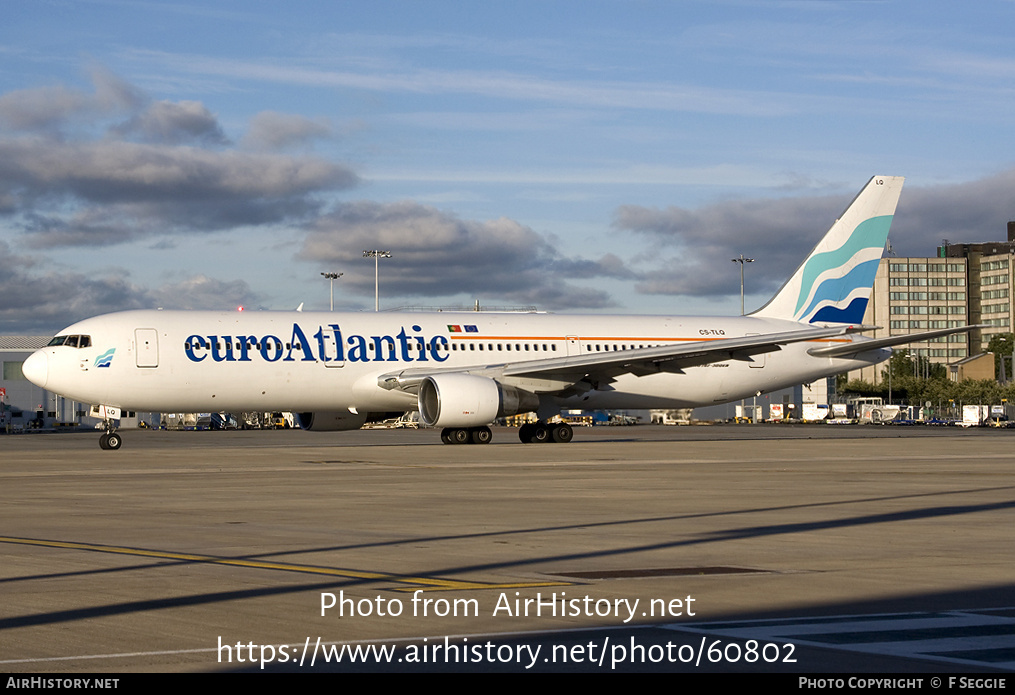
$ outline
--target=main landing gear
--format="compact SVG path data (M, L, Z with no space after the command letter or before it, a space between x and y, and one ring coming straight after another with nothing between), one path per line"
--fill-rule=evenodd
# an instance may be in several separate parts
M441 433L442 442L446 444L486 444L490 442L492 438L492 431L486 425L481 427L467 428L444 428Z
M569 443L573 438L573 430L570 425L563 423L548 424L541 421L539 422L526 424L521 427L519 431L519 439L524 443L542 443L546 442L559 443Z
M569 443L573 438L573 430L570 425L563 423L548 424L540 421L523 425L519 431L519 438L524 443L542 443L546 442L561 443ZM470 428L444 428L441 433L442 442L446 444L488 444L492 438L492 433L489 427L483 426Z

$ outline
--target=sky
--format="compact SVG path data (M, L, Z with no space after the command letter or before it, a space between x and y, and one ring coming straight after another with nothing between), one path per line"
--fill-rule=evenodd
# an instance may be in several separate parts
M736 314L740 311L739 254L756 259L746 267L746 310L757 308L777 289L873 174L908 177L889 238L895 255L932 256L940 242L1005 239L1007 221L1015 218L1015 44L1015 1L993 0L958 5L942 0L514 0L509 3L446 1L313 2L88 0L7 0L0 30L0 334L50 334L83 317L132 308L327 310L330 285L321 272L344 273L334 284L335 310L373 311L374 263L363 250L389 250L380 263L380 308L461 306L528 307L567 313Z

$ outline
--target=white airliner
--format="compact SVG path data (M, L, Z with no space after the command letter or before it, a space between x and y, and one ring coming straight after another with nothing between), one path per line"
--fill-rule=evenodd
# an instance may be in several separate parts
M563 408L682 408L729 402L881 362L891 356L890 346L968 330L969 326L875 340L858 335L904 178L877 175L868 183L787 282L763 308L743 317L561 315L504 313L362 313L131 311L94 317L69 326L23 364L23 373L36 385L75 400L103 406L107 427L99 442L103 449L118 449L122 441L114 428L120 410L175 412L295 411L307 430L346 430L416 409L423 424L441 427L444 443L487 443L492 436L488 424L502 416L535 411L540 421L520 428L522 442L568 442L574 434L568 425L547 422Z

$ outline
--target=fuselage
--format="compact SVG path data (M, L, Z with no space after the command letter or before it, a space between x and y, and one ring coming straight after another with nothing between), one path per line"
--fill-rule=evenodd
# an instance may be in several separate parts
M171 412L272 411L405 411L417 408L414 394L380 387L377 378L407 370L445 371L473 367L490 367L574 355L588 355L791 331L804 326L792 321L749 317L611 316L468 312L406 313L253 312L128 311L83 320L60 332L53 344L32 355L23 367L26 377L43 388L81 402L115 406L126 410ZM748 360L730 359L678 371L637 376L625 373L601 388L554 399L563 408L677 408L725 402L813 380L887 359L890 349L871 350L848 359L811 357L808 348L864 338L844 336L791 344Z

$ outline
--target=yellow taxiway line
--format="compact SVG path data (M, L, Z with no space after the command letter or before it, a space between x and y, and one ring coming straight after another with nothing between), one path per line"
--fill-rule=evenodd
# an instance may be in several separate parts
M315 574L347 578L389 582L410 585L406 587L397 587L395 591L412 591L421 588L427 591L495 589L530 588L553 586L565 586L571 583L558 581L503 583L488 583L456 580L433 577L422 577L305 565L230 558L204 555L84 543L0 536L0 542L45 547L69 549L212 564Z

